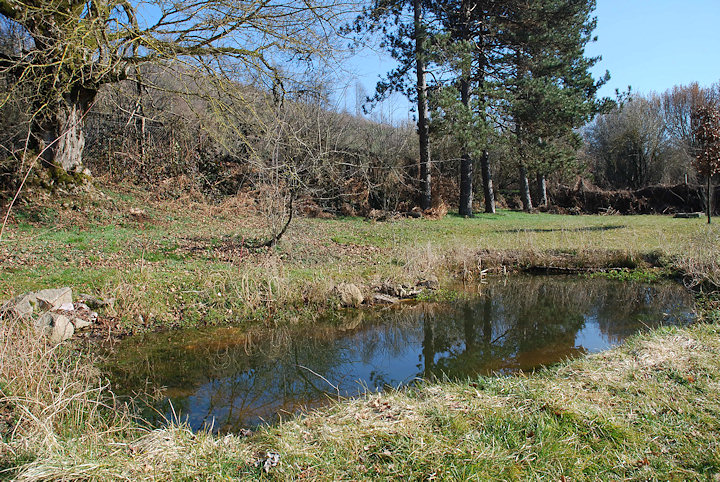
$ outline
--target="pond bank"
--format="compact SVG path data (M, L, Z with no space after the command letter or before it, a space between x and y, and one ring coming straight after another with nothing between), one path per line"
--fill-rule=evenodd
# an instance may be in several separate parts
M208 429L222 433L239 433L260 424L271 423L309 408L321 407L332 400L411 385L418 380L464 380L482 375L508 376L519 371L530 372L552 364L610 348L635 333L666 325L687 325L693 321L694 299L680 284L669 282L644 283L572 276L517 275L490 279L483 283L455 287L446 301L405 303L398 306L349 310L311 324L250 330L231 327L214 327L134 336L112 346L103 368L117 396L146 392L163 394L148 401L140 416L157 427L174 416L194 430Z
M98 480L275 478L280 479L474 478L526 479L667 478L706 479L718 473L719 330L713 325L661 329L632 338L626 345L529 376L479 378L463 383L443 383L345 401L307 416L260 430L251 436L214 436L175 425L155 432L142 427L109 393L91 358L67 345L49 346L18 324L0 323L0 477L31 480L94 479ZM123 332L253 320L275 326L333 306L327 295L340 282L369 286L389 278L398 283L434 273L444 281L471 278L494 266L626 267L658 266L705 290L720 285L718 227L707 227L699 220L678 220L657 216L560 216L505 213L468 220L450 216L439 221L410 220L394 223L373 223L358 219L298 220L276 249L250 253L234 250L232 240L247 236L249 223L230 206L215 207L161 203L150 205L136 193L110 194L99 210L70 209L50 226L40 221L17 222L0 248L2 298L54 286L71 286L83 293L118 299L114 308L104 313ZM703 317L716 320L719 306L706 299ZM126 214L130 207L140 207L148 214L141 220Z
M720 472L720 328L716 325L700 324L684 328L664 328L633 337L619 348L589 356L528 376L478 378L467 382L430 384L407 390L371 395L338 403L311 414L262 429L248 437L240 435L215 436L175 425L148 433L115 419L109 427L88 416L84 432L70 436L54 431L45 434L45 447L24 443L25 459L17 440L4 441L3 466L17 479L48 480L77 477L104 480L247 479L310 480L366 479L532 479L536 478L593 480L612 478L708 479Z

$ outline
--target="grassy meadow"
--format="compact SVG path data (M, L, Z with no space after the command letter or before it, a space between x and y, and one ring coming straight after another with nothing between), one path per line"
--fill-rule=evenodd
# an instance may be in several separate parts
M176 423L160 430L146 429L115 399L94 362L92 350L68 343L52 347L24 324L2 319L0 338L0 479L37 480L480 480L717 479L720 469L720 344L717 303L712 295L701 297L699 324L684 328L664 328L636 336L616 349L571 361L531 374L436 383L344 401L257 431L250 436L195 433ZM253 324L312 323L314 315L337 307L331 289L340 282L354 282L368 294L381 281L410 282L435 274L443 282L477 279L485 269L489 273L536 268L578 268L613 269L616 277L658 276L678 278L701 293L720 285L719 229L701 219L674 219L668 216L567 216L505 212L466 219L451 215L438 220L406 219L371 221L359 218L295 219L277 248L246 250L241 241L263 237L264 218L249 215L254 209L239 198L214 205L188 199L162 200L131 187L105 187L96 192L18 206L0 241L0 299L6 299L29 290L64 286L117 302L101 313L110 335L156 329L226 323Z
M225 323L282 323L290 319L311 317L320 310L333 307L332 288L340 282L355 282L369 295L371 286L383 281L412 282L429 275L464 280L476 279L484 269L492 272L540 267L660 269L684 274L690 282L716 281L719 230L700 219L674 219L669 216L569 216L504 212L467 219L452 215L436 220L402 218L388 221L371 221L360 218L317 219L296 217L282 241L273 249L250 250L243 248L243 241L261 238L266 232L264 218L249 215L253 207L234 199L215 206L189 200L161 201L137 189L104 189L92 196L85 195L18 207L0 242L0 298L7 299L27 291L49 287L72 286L76 292L117 299L114 309L104 314L121 333L167 327Z

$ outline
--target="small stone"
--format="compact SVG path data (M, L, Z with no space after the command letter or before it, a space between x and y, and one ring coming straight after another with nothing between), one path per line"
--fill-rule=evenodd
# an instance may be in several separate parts
M63 311L74 311L75 309L75 305L74 307L73 303L65 303L58 308L58 310Z
M335 289L340 297L342 305L346 307L358 307L364 302L364 298L360 290L356 285L349 283L342 283L335 288Z
M93 325L93 322L77 317L72 320L72 324L74 325L75 330L81 330L85 328L89 327Z
M427 288L431 290L435 290L439 288L439 281L437 277L433 275L431 275L419 281L415 286Z
M72 290L68 287L63 287L65 288L50 289L43 290L36 293L37 302L40 309L47 310L57 309L65 304L72 303Z
M79 294L78 299L88 306L91 309L97 309L105 307L113 307L115 302L115 298L99 299L90 295L86 294Z

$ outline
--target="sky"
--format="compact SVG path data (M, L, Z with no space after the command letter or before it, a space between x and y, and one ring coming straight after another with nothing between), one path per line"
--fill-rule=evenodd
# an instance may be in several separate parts
M612 78L599 92L600 96L614 97L616 88L624 92L630 85L635 93L663 92L675 85L686 84L696 81L706 86L720 81L720 0L597 0L596 16L598 21L596 32L598 40L586 47L586 55L603 57L593 70L597 79L609 70ZM368 93L373 93L378 77L393 67L393 60L381 54L365 51L349 60L346 94L339 106L351 112L355 110L355 84L360 83ZM397 97L374 114L400 121L408 118L409 105L404 99Z
M629 84L633 91L639 93L662 92L675 85L686 84L696 81L703 85L709 85L720 81L720 0L597 0L596 14L598 21L596 32L599 40L585 50L590 55L602 55L602 60L594 70L597 77L609 69L612 80L601 90L601 95L613 96L615 89L625 90Z

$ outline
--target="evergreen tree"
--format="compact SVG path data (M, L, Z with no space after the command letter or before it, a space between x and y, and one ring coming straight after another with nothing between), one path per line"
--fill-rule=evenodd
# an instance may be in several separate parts
M431 163L427 75L428 67L428 46L432 39L432 33L426 20L426 6L423 0L375 0L371 7L356 21L356 31L361 32L366 31L375 32L380 31L383 36L383 45L394 59L399 63L398 67L387 74L386 78L378 83L372 101L377 102L387 97L390 93L399 92L416 103L418 116L417 123L420 151L421 205L422 209L430 209L432 200ZM412 75L413 69L415 73L414 80Z
M437 42L433 53L437 62L447 68L445 75L446 82L436 102L436 124L452 134L461 151L460 172L460 197L459 214L472 217L474 159L480 157L481 163L486 212L495 212L494 197L490 173L488 148L493 129L492 109L499 83L503 77L503 67L497 62L504 47L499 41L509 2L486 0L475 1L465 0L437 0L431 4L435 16L442 22L443 32L442 41Z
M528 180L528 170L535 171L542 185L545 173L564 168L579 146L579 136L573 131L588 121L604 104L596 99L596 92L609 78L608 73L601 79L595 82L589 70L600 57L585 57L585 46L591 41L596 22L591 16L595 6L595 0L526 0L515 3L511 16L515 28L506 30L508 50L506 57L512 66L511 75L506 83L509 132L513 142L519 171L523 206L526 211L533 209Z

